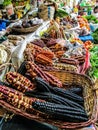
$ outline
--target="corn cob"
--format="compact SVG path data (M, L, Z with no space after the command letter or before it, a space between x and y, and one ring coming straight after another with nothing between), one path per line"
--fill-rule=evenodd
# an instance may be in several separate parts
M30 61L34 61L34 53L35 55L34 50L32 52L30 48L26 48L26 50L24 52L24 56L25 60Z
M46 56L51 59L55 58L54 57L54 53L52 51L48 50L44 50L38 54L42 54Z
M54 45L50 47L49 46L50 50L52 50L54 52L60 51L63 50L63 47L59 44L58 43Z
M76 66L79 64L78 60L76 60L72 58L68 59L70 58L61 58L60 61L61 63L65 63L73 65L77 65Z
M3 100L13 106L17 108L23 110L21 111L25 111L31 113L35 113L36 112L32 107L32 103L39 100L40 99L33 98L29 98L25 96L21 93L11 88L9 88L6 86L1 86L0 84L0 100Z
M26 49L29 49L30 53L35 56L40 53L43 52L44 49L38 46L31 43L29 43L28 45L27 43Z
M43 49L40 47L36 45L34 45L30 43L28 44L27 44L26 48L30 48L32 50L36 50L37 52L41 52Z
M60 87L62 87L62 84L57 78L46 72L44 72L40 69L42 68L40 68L35 64L32 62L28 62L27 65L28 63L27 68L28 71L31 67L32 69L30 73L31 75L32 71L33 70L37 71L35 73L37 72L38 76L45 80L47 82L53 85Z
M33 83L31 83L31 81L25 77L20 74L16 72L8 72L6 75L6 81L13 86L18 90L22 92L29 91L35 89L35 87Z
M75 108L76 109L80 108L82 112L83 107L83 105L82 107L79 103L78 105L78 102L72 101L71 99L65 98L59 95L51 93L52 92L37 92L33 91L31 92L27 92L26 95L32 97L41 98L39 99L44 99L45 101L54 102L52 103L62 104L66 106L72 107L74 109Z
M27 71L26 68L26 62L24 61L20 66L18 70L17 69L17 73L20 73L21 75L25 75L26 71Z
M80 95L75 94L75 92L81 94L82 94L82 88L74 88L68 89L66 90L61 88L55 87L50 86L49 84L42 79L37 77L36 79L35 77L36 87L38 90L38 91L43 92L50 92L57 95L62 97L65 98L66 98L73 101L78 103L79 104L83 106L84 104L84 102L83 97L79 96Z
M40 52L42 51L42 48L39 47L30 43L29 44L28 43L24 52L24 56L25 60L30 61L34 61L34 57Z
M45 72L46 76L49 77L49 82L50 84L55 86L62 87L62 85L61 81L60 81L55 77L47 72Z
M84 103L84 102L83 98L76 94L71 92L72 91L70 91L63 89L61 89L56 87L52 89L54 90L53 91L54 93L59 95L63 97L78 103L83 105Z
M29 91L31 92L26 92L25 95L27 96L34 97L35 99L35 97L40 99L44 99L43 100L55 103L60 104L68 105L68 104L64 102L65 101L58 99L60 98L52 97L53 95L52 96L50 92L49 95L44 95L44 93L35 92L33 91Z
M39 54L37 55L35 60L39 63L46 65L52 65L52 63L53 61L49 58L46 56L42 54Z
M31 106L32 100L31 99L29 100L29 98L26 97L26 98L24 98L22 93L19 93L18 91L16 91L14 89L11 89L5 86L2 86L0 85L0 93L2 93L2 96L0 95L1 96L1 99L3 96L4 100L6 100L7 102L13 103L13 105L16 105L16 103L18 103L18 100L20 100L22 104L24 100L24 102L27 102L27 104L30 104ZM6 97L8 97L7 99ZM15 103L15 102L17 102ZM14 103L15 103L15 104Z
M32 74L34 73L38 76L42 78L46 81L48 82L49 79L48 78L44 73L37 65L32 62L27 62L26 68L28 73L31 75L29 76L34 76ZM36 77L31 77L34 78Z
M58 68L54 68L52 64L52 66L48 65L37 64L39 68L40 68L44 71L49 71L52 70L50 71L58 70Z
M62 50L55 52L56 57L58 58L62 57L65 52L66 51L60 51Z
M38 77L35 78L36 87L39 92L52 92L53 91L53 87L50 86L49 83L45 82L42 78Z
M67 94L63 92L67 92L67 91L75 94L82 95L83 89L83 88L79 86L73 87L75 88L70 88L66 89L54 87L54 88L51 86L41 78L40 77L36 77L35 80L37 89L39 90L37 91L44 92L54 92L56 90L60 91L61 89L62 95L61 93L62 97L64 93L65 96ZM58 94L57 91L54 93ZM76 97L77 99L77 96Z
M46 45L43 40L39 39L34 39L36 40L31 41L31 43L38 46L42 48L46 47Z
M32 71L36 73L38 77L39 76L40 77L50 84L55 86L62 87L62 83L55 77L50 74L46 73L48 72L43 72L41 68L40 68L35 64L32 62L28 62L27 65L26 69L27 67L27 73L29 71L29 73L32 77ZM31 69L31 73L29 70ZM33 76L33 78L34 78L34 77Z
M71 71L78 72L78 67L77 67L73 65L61 63L53 63L53 67L57 69L62 70Z
M38 110L44 113L46 113L53 116L54 118L62 120L69 122L83 122L88 121L88 118L86 113L84 109L83 110L82 112L81 109L78 109L78 112L77 109L75 111L73 108L63 105L59 104L61 105L57 104L48 102L34 101L32 105L34 109Z
M48 114L45 114L36 110L33 108L32 107L32 103L36 101L40 101L39 100L43 102L45 101L43 100L42 100L35 98L29 98L23 95L22 93L15 90L11 88L9 88L6 86L1 86L0 84L0 100L3 100L5 103L4 105L3 103L3 107L7 105L5 104L7 103L14 107L16 108L14 109L18 109L22 111L20 112L26 112L32 114L38 118L38 116L39 116L46 119L47 118L48 118L50 117L46 115ZM11 112L14 112L12 109Z
M36 45L34 45L30 43L30 44L27 45L26 50L28 50L33 53L30 53L33 55L42 54L46 56L47 56L47 57L52 59L54 57L54 53L50 50L46 50Z
M76 86L78 87L70 88L68 89L69 93L71 91L73 93L80 95L82 95L83 92L83 88L79 86Z

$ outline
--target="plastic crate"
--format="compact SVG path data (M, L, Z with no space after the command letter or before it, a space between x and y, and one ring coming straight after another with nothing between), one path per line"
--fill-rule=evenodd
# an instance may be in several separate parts
M79 36L80 39L84 42L89 40L93 42L94 39L93 38L91 35L87 35L85 36Z
M6 22L1 22L0 20L0 31L3 31L1 30L6 29Z

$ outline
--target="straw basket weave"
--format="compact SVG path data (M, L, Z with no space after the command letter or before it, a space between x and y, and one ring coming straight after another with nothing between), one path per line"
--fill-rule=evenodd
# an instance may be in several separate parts
M12 27L12 31L14 32L23 33L30 33L36 31L38 28L39 27L42 25L40 24L27 28L20 28Z
M11 63L5 63L1 65L0 66L0 80L3 81L4 81L5 77L5 75L8 71L9 73L9 70L13 71L17 71L17 67L15 66Z
M9 67L13 67L15 71L17 71L17 67L11 63L6 63L1 65L0 66L0 71L4 70L4 69Z
M8 63L10 61L11 57L11 51L6 48L5 49L8 55L6 63Z
M38 112L37 110L37 114L30 114L14 107L2 100L0 100L0 105L2 106L11 112L14 112L12 113L17 114L25 117L29 119L35 120L35 121L48 123L56 126L62 129L66 129L66 128L70 129L74 129L84 127L96 122L97 118L98 111L97 109L97 105L96 94L94 90L93 89L93 83L90 78L84 75L79 74L71 72L65 72L63 71L64 74L62 75L64 76L63 78L61 74L60 76L59 74L59 78L60 78L62 82L66 84L66 86L72 85L74 87L78 86L79 84L82 88L83 86L83 91L84 101L85 101L84 103L85 109L89 117L89 120L86 122L78 123L66 122L58 120L54 120L44 117L42 117L41 118L39 110ZM52 72L53 76L55 73L56 72ZM60 73L62 74L62 72Z
M5 62L1 64L0 65L0 79L1 81L4 74L5 72L6 74L6 69L5 64L9 64L11 57L11 51L6 47L2 45L0 45L0 47L4 49L7 53L7 58Z
M11 57L11 52L8 48L3 45L0 45L0 48L3 48L7 53L7 59L5 63L8 63L10 61ZM0 63L0 65L1 65L1 64Z

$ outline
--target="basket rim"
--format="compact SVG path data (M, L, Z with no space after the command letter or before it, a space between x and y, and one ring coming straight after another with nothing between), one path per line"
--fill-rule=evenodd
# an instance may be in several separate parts
M44 119L41 117L39 118L38 116L24 112L21 110L14 107L2 100L0 100L0 106L2 106L2 107L10 112L11 112L17 115L20 115L26 118L37 121L37 122L50 123L52 125L54 125L62 129L69 128L69 129L73 129L85 127L91 125L89 124L93 124L97 121L97 117L98 113L96 112L95 114L95 111L97 111L97 98L94 103L95 103L93 108L93 112L91 117L88 121L79 123L65 122L65 124L62 123L62 121L57 122L50 119Z
M71 71L61 70L52 70L54 71L50 70L45 71L48 73L49 72L55 72L66 73L67 74L68 73L80 76L86 78L84 79L91 81L88 83L91 83L89 84L93 86L95 83L94 82L88 75L75 72Z
M35 31L35 29L36 29L42 25L43 24L37 24L28 28L20 28L12 27L12 31L13 31L21 33L27 33Z

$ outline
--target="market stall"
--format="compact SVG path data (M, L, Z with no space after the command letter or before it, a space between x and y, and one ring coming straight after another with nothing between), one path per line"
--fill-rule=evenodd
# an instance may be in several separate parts
M74 4L75 1L58 1L49 1L45 0L37 1L17 1L15 0L10 3L13 7L9 12L11 11L10 18L1 17L0 45L0 97L1 115L1 119L0 126L1 130L11 129L16 130L19 128L20 130L25 129L23 130L32 129L37 130L41 129L54 130L61 129L86 130L97 130L98 114L98 96L97 92L98 84L97 86L98 70L98 56L97 35L98 31L97 26L98 21L93 15L81 16L78 14L77 9L78 2ZM89 2L83 1L79 4L84 8L85 6L90 7L94 7L94 2ZM28 125L27 125L20 120L26 121ZM12 15L17 17L12 20ZM18 119L21 125L20 126L17 122ZM13 11L16 13L11 13L13 8ZM2 3L5 5L9 3ZM96 24L96 29L95 27L93 24ZM14 125L18 126L16 129Z

